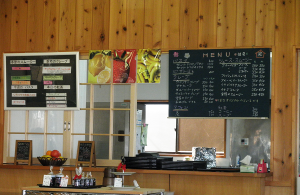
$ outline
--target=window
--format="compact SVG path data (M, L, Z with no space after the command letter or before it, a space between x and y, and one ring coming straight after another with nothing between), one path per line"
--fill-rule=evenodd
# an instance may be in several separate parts
M38 111L5 111L5 126L4 163L12 163L14 159L15 149L15 140L32 140L33 147L33 165L38 163L36 157L44 155L47 150L52 150L56 149L60 151L63 157L68 158L66 164L75 164L77 152L78 141L95 141L95 149L97 165L106 166L114 166L118 165L122 156L136 155L134 146L135 140L135 124L136 98L136 84L88 84L87 81L88 60L81 60L79 69L80 83L79 95L80 97L80 111ZM131 102L124 102L125 99Z
M166 104L146 104L146 110L145 114L146 118L146 124L148 124L147 145L145 148L146 151L153 151L172 152L176 152L176 119L171 118L167 118L168 116L168 105Z
M145 151L160 152L185 153L191 154L192 150L192 147L216 147L218 155L225 157L226 119L180 119L168 118L168 104L149 104L145 103L145 121L148 125L147 146L145 147Z

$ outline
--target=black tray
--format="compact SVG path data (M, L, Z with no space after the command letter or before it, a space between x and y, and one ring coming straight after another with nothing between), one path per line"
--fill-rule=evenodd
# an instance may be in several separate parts
M44 186L41 184L36 184L40 187L51 188L62 188L62 189L66 188L81 189L85 189L96 188L100 188L104 186L102 185L90 186L78 187L71 185L67 185L67 187L62 187L48 186Z

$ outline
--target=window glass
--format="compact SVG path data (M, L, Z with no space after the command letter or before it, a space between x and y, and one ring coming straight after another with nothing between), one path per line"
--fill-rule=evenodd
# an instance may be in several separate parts
M114 85L114 108L129 108L129 103L125 103L124 100L130 100L131 85Z
M224 153L225 145L226 123L226 119L179 119L178 126L178 151L192 151L192 147L215 147L218 153Z
M25 132L26 122L25 124L26 115L26 111L11 111L10 129L10 132Z
M94 85L94 108L109 108L110 104L110 85Z
M14 157L15 155L15 148L16 140L25 140L25 135L23 134L10 134L10 140L9 138L10 142L9 141L10 145L9 150L9 155L10 157Z
M95 149L96 159L108 159L109 157L109 136L93 136L93 140L95 141Z
M28 135L28 140L33 140L32 143L32 157L36 157L44 155L44 135L40 135L40 134L37 135L31 134Z
M89 114L86 113L89 113L89 109L88 111L84 110L79 110L81 111L75 111L74 114L74 118L73 133L84 133L88 132L89 128L89 122L88 124L89 118Z
M47 150L58 150L61 154L63 150L63 135L47 135Z
M129 137L127 136L113 136L113 160L121 160L121 157L124 156L129 156Z
M63 127L64 121L63 123L64 117L64 111L53 111L49 110L48 113L48 125L47 132L50 133L63 133Z
M43 133L44 131L45 119L44 114L45 116L45 111L29 111L29 115L28 128L28 132L35 133Z
M113 111L113 122L114 120L113 127L113 134L129 134L129 128L130 111L124 111L117 110Z
M110 111L108 110L94 110L94 114L93 129L93 133L96 134L109 134L110 116Z
M146 124L148 124L147 142L147 146L145 146L145 151L153 151L172 152L176 152L176 130L175 132L176 124L176 119L170 118L168 118L168 105L166 104L146 104L146 113L145 111L146 119Z
M73 141L72 154L71 158L76 159L77 157L77 151L78 145L78 141L89 141L89 140L85 138L88 136L82 135L74 135L73 137Z

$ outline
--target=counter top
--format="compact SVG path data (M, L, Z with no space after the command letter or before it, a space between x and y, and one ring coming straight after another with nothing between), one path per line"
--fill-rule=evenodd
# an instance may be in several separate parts
M157 174L178 175L188 175L209 176L218 176L239 177L251 177L262 178L274 176L272 172L268 173L251 173L229 172L221 172L199 171L192 171L172 170L168 170L136 169L128 169L125 171L130 172L134 172L140 174ZM35 165L30 166L28 165L0 165L0 169L20 169L41 170L49 170L49 166ZM83 167L85 171L98 172L104 172L104 171L106 167L95 167L97 168L91 167ZM75 166L63 166L65 172L66 171L75 171ZM53 167L53 170L59 170L60 167Z
M35 186L32 186L28 187L22 187L21 190L45 192L62 192L81 193L96 193L115 194L142 194L144 195L154 193L164 192L166 190L162 189L142 188L136 189L130 191L112 190L108 187L98 188L85 189L67 188L62 188L64 187L58 188L52 188Z

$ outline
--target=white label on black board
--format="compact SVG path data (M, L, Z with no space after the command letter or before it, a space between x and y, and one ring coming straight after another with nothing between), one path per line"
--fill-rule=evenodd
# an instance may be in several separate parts
M10 60L10 64L36 64L36 60Z
M64 108L68 106L65 104L47 104L47 107L50 108Z
M37 89L37 85L13 85L12 84L11 89Z
M67 96L67 93L46 93L46 96Z
M66 97L46 97L46 100L67 100Z
M36 93L12 93L12 97L36 97Z
M46 101L47 104L65 104L68 102L66 101Z
M45 59L44 58L43 63L48 64L57 64L70 63L70 59Z
M26 100L12 100L12 105L26 105Z
M45 84L44 89L57 89L55 90L60 89L70 89L70 85L46 85Z
M43 67L42 73L45 74L70 74L71 72L71 67L69 66L51 66L47 67Z

